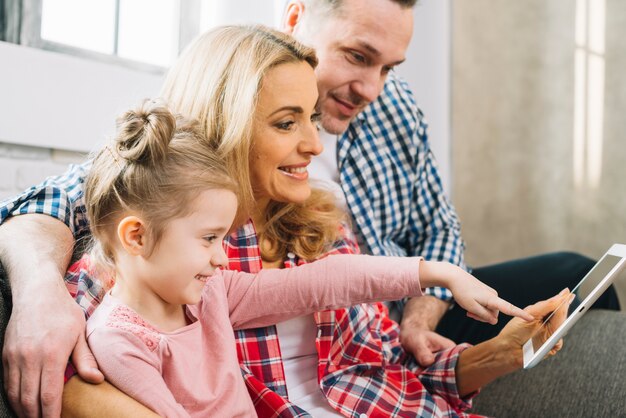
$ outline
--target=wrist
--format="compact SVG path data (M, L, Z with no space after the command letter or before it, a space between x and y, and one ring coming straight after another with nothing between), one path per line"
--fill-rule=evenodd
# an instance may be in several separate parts
M422 260L420 263L420 280L423 288L430 287L440 287L449 288L454 277L456 277L456 270L461 268L453 264L446 262L428 261Z
M487 341L483 344L487 344L493 355L491 362L492 367L502 373L502 375L507 374L522 368L523 364L523 357L522 348L514 345L499 336L497 336Z
M38 295L47 299L58 296L69 295L64 279L57 266L52 263L48 265L43 264L39 265L35 268L28 271L21 271L20 269L12 270L8 277L10 282L14 308L21 306L22 300L28 306L33 304Z
M433 331L437 326L439 322L449 307L449 303L441 300L433 296L425 295L424 296L412 298L405 305L401 323L400 324L401 330L426 330Z

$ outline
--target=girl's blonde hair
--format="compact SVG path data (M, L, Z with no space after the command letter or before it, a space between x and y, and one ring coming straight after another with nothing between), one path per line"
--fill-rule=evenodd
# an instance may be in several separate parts
M249 213L255 202L250 178L249 161L252 145L252 127L260 90L264 76L274 67L288 63L306 62L314 69L317 64L315 51L283 33L261 26L225 26L206 32L189 45L168 74L161 94L176 111L199 121L207 138L216 148L240 186L240 206L243 213ZM272 202L268 208L266 224L261 235L270 245L263 248L264 259L277 260L291 250L304 259L312 259L318 256L337 238L339 222L342 218L341 213L333 204L333 197L321 191L314 191L308 201L301 205Z
M112 272L115 265L113 250L118 222L129 214L137 214L146 223L149 252L153 251L167 223L175 218L186 216L190 213L193 199L201 192L210 189L225 189L237 193L236 182L230 177L224 163L219 159L211 144L207 142L198 123L173 114L163 102L147 100L134 110L128 111L117 119L117 136L105 147L95 154L92 166L86 180L85 195L87 214L94 240L91 252L96 266Z

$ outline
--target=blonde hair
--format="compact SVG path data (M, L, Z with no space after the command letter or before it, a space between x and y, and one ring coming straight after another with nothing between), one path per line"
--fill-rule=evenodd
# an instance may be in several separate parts
M91 251L94 265L112 273L115 265L113 246L118 222L129 213L138 214L147 225L147 233L150 238L148 246L150 252L154 250L165 227L170 220L188 215L192 207L191 203L198 193L208 189L225 189L236 192L236 185L229 175L225 166L202 134L200 127L196 122L174 115L163 102L146 100L136 109L128 111L117 119L117 136L106 146L94 155L92 166L86 180L85 195L87 214L94 240Z
M297 42L294 38L266 27L257 26L225 26L207 32L195 39L185 50L169 72L161 93L168 101L175 111L198 120L207 138L216 148L240 186L240 208L248 214L255 202L250 176L249 163L253 120L263 79L269 70L279 65L289 63L306 62L314 69L318 63L314 50ZM262 248L264 259L275 260L285 255L287 248L305 259L312 259L320 255L328 244L337 238L338 224L341 219L340 212L331 204L333 198L317 190L305 204L299 205L274 202L269 206L262 236L271 245Z

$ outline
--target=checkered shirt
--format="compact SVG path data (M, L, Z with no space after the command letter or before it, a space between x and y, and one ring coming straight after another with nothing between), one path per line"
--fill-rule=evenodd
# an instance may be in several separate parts
M337 146L337 159L341 184L356 227L373 255L412 256L421 256L428 260L447 261L465 268L463 253L464 247L457 216L443 189L436 162L430 148L427 135L427 125L407 85L391 72L381 95L353 120L344 134L339 138ZM432 288L425 292L449 301L453 297L448 289Z
M419 367L413 357L408 355L400 345L398 324L389 319L386 306L381 303L357 305L347 309L319 312L314 315L317 326L318 376L320 388L331 405L345 417L444 417L471 416L462 412L471 406L469 398L460 398L456 386L455 367L460 353L469 346L463 344L437 354L435 363L427 368ZM258 414L262 417L277 417L310 416L305 411L289 402L276 326L264 328L236 331L238 353L243 375ZM257 272L263 267L254 226L249 222L225 240L231 270ZM359 252L356 242L348 228L342 228L343 237L324 256ZM307 263L290 253L284 263L287 268Z

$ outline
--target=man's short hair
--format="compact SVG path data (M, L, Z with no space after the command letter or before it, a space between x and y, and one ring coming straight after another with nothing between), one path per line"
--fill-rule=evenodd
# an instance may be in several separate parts
M415 6L418 0L387 0L399 4L401 7L406 8L411 8ZM323 3L326 3L332 10L336 10L340 7L343 2L343 0L313 0L315 1L319 1Z

